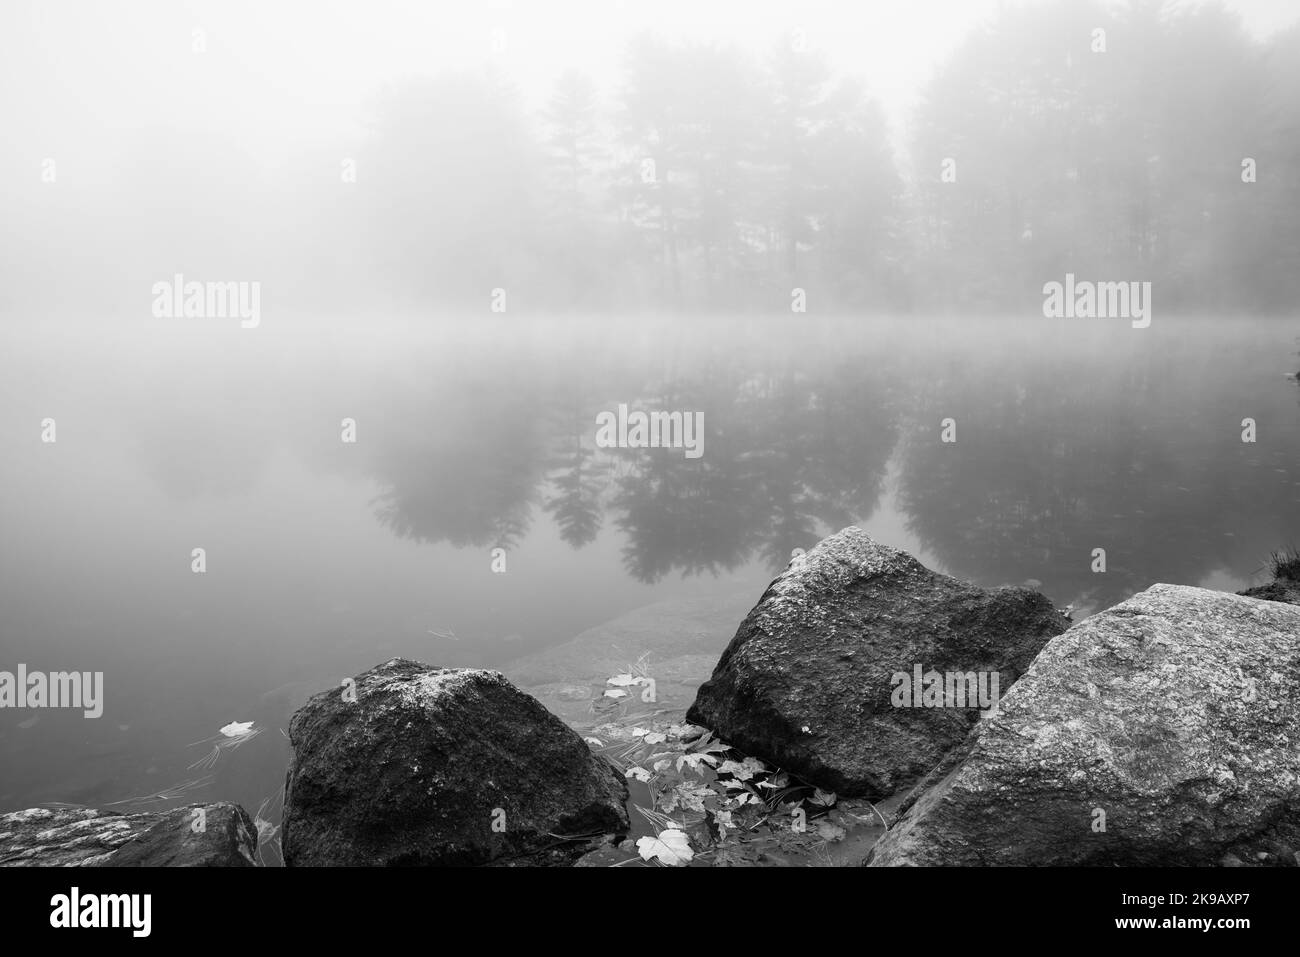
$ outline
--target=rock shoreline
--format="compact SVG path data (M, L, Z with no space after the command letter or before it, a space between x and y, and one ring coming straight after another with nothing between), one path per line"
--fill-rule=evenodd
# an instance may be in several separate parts
M675 700L694 698L682 724L627 729L629 743L646 753L645 767L627 768L556 715L609 704L598 684L600 669L572 677L560 662L583 659L607 634L596 629L551 661L532 655L511 674L533 687L523 691L498 671L438 668L398 658L314 696L294 714L288 730L294 753L286 778L282 847L286 866L596 866L652 856L665 863L685 837L662 819L658 836L629 817L628 779L685 762L726 798L752 796L774 820L835 807L869 809L889 826L851 862L871 866L1295 866L1300 863L1300 584L1286 577L1236 595L1161 583L1074 625L1042 595L1027 588L982 589L937 573L850 526L795 560L761 595L723 650L725 617L697 630L674 621L664 687ZM136 814L40 808L0 815L0 866L255 866L257 829L238 805L218 803ZM731 814L712 797L703 815L719 846L726 844ZM842 839L843 831L829 814L820 823L827 841ZM635 636L653 634L642 615L628 631ZM526 690L549 696L550 711ZM717 660L703 683L695 672ZM871 802L887 800L888 819Z
M918 667L924 673L992 674L1001 694L1010 688L1048 640L1064 631L1069 623L1043 595L1026 588L983 589L930 570L906 553L878 544L860 529L852 526L818 544L773 581L743 623L687 714L687 720L711 729L741 751L763 757L814 784L844 795L883 799L927 771L963 740L981 713L976 708L896 707L897 674L909 678Z
M200 866L255 867L258 841L254 824L244 809L230 802L194 804L165 811L122 814L82 808L35 808L0 815L0 866L91 866L114 867L153 866Z
M868 857L869 865L977 865L1205 866L1224 863L1295 864L1300 842L1300 749L1295 738L1300 719L1300 608L1183 586L1156 585L1078 625L1047 645L991 718L980 723L957 758L924 783Z
M395 658L355 679L355 685L319 693L293 716L288 734L295 754L287 776L281 846L286 866L401 866L572 863L605 835L627 833L627 788L622 775L590 750L580 736L534 699L515 688L499 672L471 669L439 669Z

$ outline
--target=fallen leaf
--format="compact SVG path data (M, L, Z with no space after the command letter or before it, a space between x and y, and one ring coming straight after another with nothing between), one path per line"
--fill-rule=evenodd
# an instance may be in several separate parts
M766 772L766 766L759 759L748 757L741 762L730 760L725 761L717 768L720 775L729 773L739 780L746 781L752 779L756 774Z
M731 774L737 779L743 781L747 780L752 777L752 774L742 763L732 760L725 760L718 768L719 774Z
M637 840L637 847L642 859L647 861L655 859L668 866L683 866L691 861L694 855L685 832L677 829L667 829L654 837L646 836Z
M665 811L670 812L680 807L685 810L702 813L706 810L704 800L715 797L715 792L707 785L697 782L684 781L673 788L664 806Z
M677 761L676 769L680 772L684 763L697 773L701 771L701 766L705 764L712 766L717 765L717 758L710 754L702 753L688 753L680 756Z
M731 749L729 746L714 738L711 732L706 732L705 735L698 739L691 745L690 750L694 752L723 753Z

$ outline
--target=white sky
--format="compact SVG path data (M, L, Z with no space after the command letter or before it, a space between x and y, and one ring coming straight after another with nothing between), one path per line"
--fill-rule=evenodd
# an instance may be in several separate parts
M150 125L216 131L230 135L268 158L323 129L351 128L366 95L387 80L494 61L533 103L543 100L554 77L568 66L580 67L604 84L615 78L623 40L642 29L765 50L780 36L798 28L842 70L863 76L895 122L904 115L921 83L968 29L1008 0L536 0L446 3L409 0L95 0L5 0L0 6L0 115L12 130L32 136L31 149L50 156L74 129L80 137ZM1230 0L1252 33L1263 36L1300 20L1300 0ZM201 57L192 51L192 30L206 30L208 50ZM506 50L495 54L491 47L494 27L505 31Z

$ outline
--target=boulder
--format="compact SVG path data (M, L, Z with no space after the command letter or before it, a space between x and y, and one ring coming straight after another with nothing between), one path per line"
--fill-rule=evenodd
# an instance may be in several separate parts
M896 821L867 857L870 865L1124 865L1295 864L1300 842L1300 608L1196 588L1159 584L1053 638L992 715L979 724L964 747L907 798Z
M985 677L987 690L1005 694L1047 641L1069 625L1047 598L1033 590L1015 587L986 590L930 570L906 553L874 542L862 529L849 526L790 563L746 617L686 716L689 721L709 727L733 746L837 793L879 799L918 779L964 739L981 713L974 700L921 700L919 687L899 701L903 675L910 686L917 672Z
M120 814L85 808L33 808L0 816L0 866L93 866L116 867L149 866L254 866L258 843L255 828L244 808L222 801L214 804L195 804L166 811ZM194 829L196 820L204 823L201 832Z
M396 658L356 678L354 696L342 688L316 694L291 719L289 735L294 754L287 778L281 843L286 866L385 865L570 864L588 850L591 840L628 831L626 781L606 760L593 754L582 737L495 671L438 668Z

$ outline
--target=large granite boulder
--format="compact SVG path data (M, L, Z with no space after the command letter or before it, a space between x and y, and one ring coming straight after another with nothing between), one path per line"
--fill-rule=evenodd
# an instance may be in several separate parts
M255 865L258 842L255 827L243 807L222 802L210 804L194 804L165 811L120 814L82 808L35 808L0 815L0 866L221 866L242 867Z
M590 848L588 840L628 831L626 781L608 762L594 754L578 734L495 671L436 668L396 658L356 678L354 695L346 687L317 694L293 716L288 734L295 754L287 776L282 844L285 865L394 865L569 864Z
M980 723L965 746L908 797L899 818L867 857L871 865L1125 865L1295 864L1300 844L1300 607L1163 583L1078 624L1049 643L992 716Z
M963 701L946 692L976 690L966 682L945 683L941 700L920 696L931 676L969 676L990 693L1005 694L1043 646L1070 624L1043 595L1025 588L982 589L928 569L906 553L874 542L862 529L849 526L793 562L766 590L737 632L687 714L687 720L708 727L733 746L841 794L882 798L919 778L964 739L982 711L973 696Z

